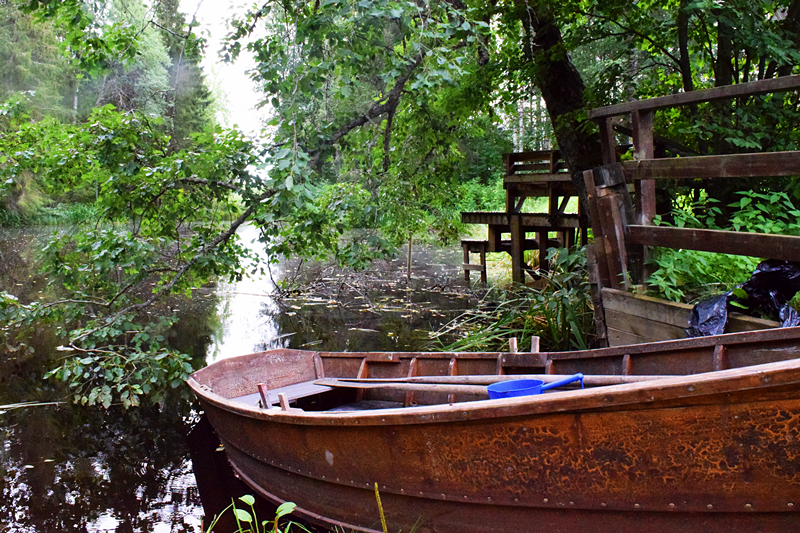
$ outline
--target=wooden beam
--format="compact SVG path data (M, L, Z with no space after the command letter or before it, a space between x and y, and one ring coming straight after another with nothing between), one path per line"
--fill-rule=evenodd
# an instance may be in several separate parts
M548 214L544 213L523 213L519 215L522 227L531 227L547 229L549 231L557 231L563 229L575 229L580 227L580 219L578 215L569 213L565 214L558 214L552 217ZM484 224L502 226L510 226L509 214L505 212L461 212L462 223L467 224Z
M694 250L791 261L800 261L800 237L794 236L701 229L630 225L627 229L627 242L650 246Z
M571 184L571 175L566 172L561 173L533 174L509 175L505 176L503 180L504 185L513 184L527 184L550 183L554 182L558 183Z
M721 178L776 176L791 176L800 175L800 151L756 153L661 159L647 159L622 162L623 171L628 182L644 179L676 179Z
M518 374L514 375L470 375L448 376L422 376L407 378L384 378L361 380L348 378L324 379L324 385L335 387L340 383L383 384L435 384L458 385L479 385L486 386L497 382L521 379L537 379L547 383L561 380L573 376L569 374L557 375L533 374ZM584 380L584 386L604 386L651 381L673 377L665 375L585 375ZM337 385L327 385L331 382L336 382Z
M655 110L679 106L755 95L759 95L800 89L800 75L776 78L683 93L679 93L640 101L628 102L599 108L589 111L588 115L589 119L599 120L630 113L634 111Z

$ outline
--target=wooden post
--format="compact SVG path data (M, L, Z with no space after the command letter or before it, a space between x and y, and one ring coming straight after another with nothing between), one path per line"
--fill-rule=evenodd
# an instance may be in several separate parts
M448 376L458 376L457 365L457 359L454 357L450 359L448 370ZM450 404L455 403L456 398L456 394L448 394L448 403Z
M487 282L487 270L486 255L486 251L487 245L482 246L479 254L480 258L480 263L482 267L480 271L481 278L481 283L486 284Z
M634 156L637 160L654 158L653 117L653 111L634 111L632 115L633 130ZM636 203L637 222L642 225L651 225L655 214L655 180L639 180L638 184Z
M635 111L631 113L633 129L634 156L636 160L648 159L654 159L653 116L653 111ZM655 180L637 180L635 184L636 190L636 223L643 225L651 225L655 216L656 204L656 191ZM635 269L639 274L638 282L643 284L647 282L648 273L645 268L648 257L648 250L643 247L638 247L635 251L638 260Z
M512 281L515 283L525 283L524 257L523 253L525 236L521 226L521 215L508 213L511 232L511 248L512 270Z
M594 310L595 328L598 346L602 347L608 345L607 336L607 329L605 321L605 316L602 298L602 285L599 278L599 268L597 251L601 246L601 241L596 239L594 243L586 248L587 258L587 268L590 287L590 295Z
M533 353L538 353L540 348L540 338L537 336L532 336L531 339L531 347L530 352Z
M266 383L258 383L257 386L261 399L262 404L262 408L267 409L271 408L271 404L268 399L268 393L269 395L268 389Z
M539 270L544 273L549 271L549 265L547 259L548 232L544 231L545 232L537 232L537 238L539 250Z
M604 236L599 212L597 195L593 170L584 171L584 179L586 187L588 203L588 208L593 228L594 242L594 249L596 256L598 271L598 281L599 287L610 287L611 285L609 269L605 251L606 249L606 237Z
M495 253L501 251L502 233L497 225L489 224L488 227L488 250L486 251Z
M462 245L463 258L464 270L464 278L467 283L471 282L470 281L470 270L465 266L470 263L469 248L469 243L462 241L461 245Z
M407 376L408 378L414 377L418 375L418 361L415 356L410 362L409 369ZM413 391L409 391L405 393L404 402L404 407L408 407L416 404L416 395Z
M600 129L600 133L602 156L603 165L611 164L616 162L616 149L612 122L612 118L608 117L598 121Z
M278 395L281 408L284 412L290 409L290 403L286 394L284 393L279 393Z

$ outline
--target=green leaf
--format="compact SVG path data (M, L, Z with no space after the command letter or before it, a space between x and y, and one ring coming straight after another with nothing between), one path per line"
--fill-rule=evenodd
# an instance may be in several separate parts
M245 510L236 508L234 510L237 520L244 522L251 523L252 521L252 517L250 513Z
M279 506L276 511L276 520L280 518L293 512L296 508L296 504L292 502L285 502Z

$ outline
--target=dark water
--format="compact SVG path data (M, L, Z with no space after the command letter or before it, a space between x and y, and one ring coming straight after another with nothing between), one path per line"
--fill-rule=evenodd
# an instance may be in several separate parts
M204 426L195 405L176 396L157 407L133 410L85 408L64 404L0 410L3 445L0 455L0 532L200 532L204 501L212 513L245 489L233 479L208 427ZM429 345L428 334L476 302L462 282L460 249L417 248L413 253L413 279L405 280L405 258L376 264L369 272L344 274L329 266L284 262L273 266L272 275L196 290L191 299L170 300L167 307L180 318L168 336L171 344L191 355L197 368L216 359L277 347L340 351L426 349ZM31 341L36 353L11 352L0 344L0 406L26 401L61 402L66 392L58 383L42 380L44 372L56 365L58 339L49 331L39 331ZM38 298L47 281L35 273L36 232L0 230L0 287L24 299ZM283 299L274 299L275 282L286 289ZM303 281L303 291L287 281L296 278ZM244 242L253 236L245 229Z

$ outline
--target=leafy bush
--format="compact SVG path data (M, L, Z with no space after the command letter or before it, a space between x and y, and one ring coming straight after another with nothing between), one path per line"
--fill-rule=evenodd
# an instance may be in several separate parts
M705 296L727 290L748 279L761 259L752 257L685 250L660 248L655 250L650 262L655 269L648 280L649 287L656 295L675 301L700 299ZM673 210L674 226L681 227L719 229L789 235L800 235L800 211L785 192L766 192L744 191L738 193L740 200L729 205L733 210L730 218L722 227L717 224L722 212L713 199L692 205L689 210ZM665 223L657 218L656 223Z

